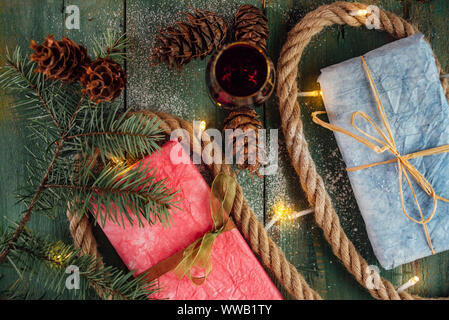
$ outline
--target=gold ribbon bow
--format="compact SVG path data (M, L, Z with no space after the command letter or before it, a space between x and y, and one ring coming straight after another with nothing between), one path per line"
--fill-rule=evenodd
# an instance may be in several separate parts
M449 145L445 145L405 155L401 155L397 149L393 135L383 106L376 86L369 68L363 56L361 56L362 63L372 91L375 98L378 111L386 133L377 125L369 115L362 111L356 111L352 114L351 125L364 136L369 139L357 135L349 131L321 120L318 115L326 113L325 111L312 112L312 119L315 123L324 127L330 130L339 132L347 135L362 143L379 154L388 150L396 157L389 160L359 166L347 169L347 171L355 171L364 169L375 166L396 162L398 166L398 176L400 195L403 213L409 219L414 222L423 226L427 241L432 254L435 254L428 230L427 225L434 217L437 207L438 199L449 203L449 199L444 198L436 194L432 186L427 180L408 160L415 158L449 152ZM433 208L429 217L425 219L410 179L409 173L425 193L433 199ZM421 219L418 220L410 216L406 211L402 186L402 177L404 176L410 188L417 206ZM358 127L355 123L357 116L360 116L370 124L382 138L382 140L372 136ZM377 142L378 145L367 139Z
M213 228L191 244L183 251L182 259L173 271L180 280L185 274L195 285L202 285L212 270L211 255L215 239L222 233L235 227L229 215L234 201L236 190L236 179L228 174L219 173L215 178L212 184L211 189L210 206L213 223ZM192 276L192 268L199 268L204 270L204 275L200 277L196 277Z

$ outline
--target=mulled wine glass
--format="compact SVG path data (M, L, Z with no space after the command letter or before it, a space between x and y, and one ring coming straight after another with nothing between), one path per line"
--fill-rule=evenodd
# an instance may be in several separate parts
M269 98L273 91L275 83L275 71L273 63L267 56L263 50L247 42L235 42L227 45L213 55L209 61L206 72L206 81L210 97L219 107L229 110L252 106L256 106L262 104Z

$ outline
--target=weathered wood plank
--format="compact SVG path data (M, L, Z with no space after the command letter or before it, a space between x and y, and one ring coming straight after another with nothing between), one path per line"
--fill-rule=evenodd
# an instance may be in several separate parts
M41 40L50 32L57 38L65 35L88 46L107 28L126 31L134 44L127 67L129 81L125 104L131 108L146 108L163 111L191 120L205 120L210 128L221 129L225 113L214 106L207 96L204 75L207 60L192 62L180 72L162 66L152 67L147 60L153 45L157 28L166 26L182 18L179 11L187 11L190 7L207 9L218 13L230 20L238 6L244 3L260 4L261 1L213 0L152 1L134 0L92 2L87 0L65 1L19 0L21 1L0 1L0 40L12 47L17 43L26 48L31 39ZM283 249L288 258L323 297L333 299L366 299L370 296L355 281L335 257L313 220L311 215L294 221L278 223L269 231L273 238ZM315 110L325 110L319 98L300 99L303 112L304 128L317 167L325 182L346 233L370 264L377 265L359 212L336 144L332 134L310 122L310 113ZM333 27L316 37L309 46L300 65L301 74L299 85L301 90L317 89L316 79L321 68L364 53L393 40L384 33L346 27ZM251 181L245 174L238 176L246 197L261 221L268 222L273 214L273 207L281 201L296 210L305 210L308 206L286 151L280 130L279 172L262 180ZM0 211L15 220L23 208L14 204L14 190L23 183L26 138L20 124L13 122L15 116L6 110L6 105L13 97L1 95L0 111L0 181L8 181L0 185ZM369 2L396 13L416 24L429 40L444 68L449 69L447 44L449 36L447 32L447 16L449 12L449 1L439 0L423 3L413 0L376 0ZM449 253L443 253L389 271L381 270L381 274L398 286L416 274L423 280L409 292L432 296L449 294ZM276 61L288 30L308 12L331 0L267 0L267 14L270 26L269 55ZM70 241L65 217L63 212L55 221L36 215L29 224L33 230ZM277 100L274 96L259 112L264 119L267 128L281 128ZM81 30L66 30L64 26L64 5L74 4L79 6L81 15ZM124 266L102 233L98 232L100 247L107 261L119 266ZM7 272L0 280L0 286L13 279L14 273Z
M205 70L208 59L192 61L180 71L168 69L166 65L152 66L148 59L154 44L158 28L170 25L183 18L182 12L190 11L194 8L210 10L221 15L230 22L241 1L218 0L210 1L201 0L191 1L171 1L155 0L151 1L137 0L127 0L127 24L128 34L134 45L130 52L130 59L128 63L128 73L129 85L127 102L129 107L138 109L145 108L167 112L190 121L197 120L205 120L208 128L215 128L221 131L226 113L214 105L209 98L205 82ZM240 183L248 190L245 194L254 211L262 218L263 214L263 181L251 181L243 171L238 178ZM246 2L255 4L258 2L253 0Z
M57 40L66 35L75 41L83 43L89 48L92 44L93 39L101 35L107 27L120 30L123 26L124 19L123 2L110 0L101 2L83 1L70 1L70 4L79 6L81 22L80 30L66 30L65 25L65 5L69 2L50 0L46 1L28 0L21 1L1 1L0 6L0 19L2 26L0 33L0 40L11 48L18 44L26 50L29 46L31 38L39 42L48 34L54 34ZM15 220L20 216L23 208L13 204L13 197L16 188L26 183L24 178L26 155L25 157L26 134L21 123L14 122L14 116L5 110L8 102L11 98L7 96L1 101L0 144L2 148L0 155L0 179L3 183L0 188L0 204L3 214ZM72 243L65 212L61 212L55 220L35 214L28 225L30 229L39 234L60 239L68 243ZM14 272L10 272L0 280L0 286L3 290L10 281L14 281L17 277ZM92 291L91 298L97 297ZM0 49L3 54L3 44ZM70 296L64 294L61 298ZM106 257L113 255L113 252Z
M95 40L98 40L108 30L114 31L120 33L124 33L126 25L125 14L125 0L108 0L99 2L86 0L72 0L66 2L66 6L71 5L77 5L80 11L80 29L64 29L64 35L77 42L85 45L88 49L89 54L93 55L92 49ZM94 234L97 240L98 248L101 253L106 264L114 265L126 271L126 267L104 234L100 227L94 226ZM125 110L125 102L126 88L123 93L115 102L123 105L123 110ZM64 15L67 17L67 13Z
M314 271L302 271L312 286L325 297L332 299L364 299L369 297L335 257L310 217L305 217L296 222L287 222L280 226L280 230L272 230L274 237L300 271L304 264ZM339 151L332 134L312 123L310 113L316 110L324 110L321 99L315 98L299 99L303 113L304 130L318 170L325 182L346 233L369 263L378 265L373 253L344 168ZM347 26L330 28L314 39L305 52L300 65L299 87L304 91L318 89L316 81L321 68L362 54L393 40L388 35L360 28L356 30ZM442 51L442 60L447 62L447 21L444 17L448 10L444 1L434 1L428 5L414 1L409 9L404 6L408 1L392 1L372 1L372 3L402 16L408 12L411 21L417 23L432 42L437 55ZM396 285L400 285L416 273L423 281L410 291L426 295L447 295L449 288L447 284L447 254L441 254L389 271L381 270L381 274ZM334 1L268 1L267 13L270 21L270 54L277 59L281 46L286 38L286 32L298 22L304 15L322 4ZM271 209L279 198L292 206L297 210L305 208L304 195L296 190L298 182L288 159L285 159L285 150L281 150L280 159L281 170L278 175L267 179L266 209L269 217L272 213ZM271 100L267 107L267 128L278 128L280 124L277 106L277 101Z
M300 187L294 170L290 164L290 160L285 146L285 142L281 128L277 99L273 96L266 105L266 129L279 129L279 169L275 175L266 177L266 200L265 223L269 222L274 214L274 210L279 204L289 206L293 210L297 211L309 208L304 194ZM314 259L309 250L310 240L306 235L313 222L310 216L300 218L295 221L278 222L269 232L272 237L283 250L290 262L295 265L309 283L315 288L325 288L325 284L316 282L322 282L322 277L314 277L315 273L320 273ZM282 45L285 41L287 32L292 19L299 21L302 16L302 10L298 15L299 2L289 1L267 1L266 13L269 21L270 33L268 51L276 65Z
M408 10L409 20L417 26L420 31L424 33L431 44L435 54L444 70L448 72L449 66L449 52L448 48L449 38L447 17L449 13L449 2L440 0L427 3L422 3L415 1L411 1L408 5ZM410 292L430 296L447 296L449 292L449 252L444 252L403 266L403 282L407 281L412 275L418 275L421 280Z

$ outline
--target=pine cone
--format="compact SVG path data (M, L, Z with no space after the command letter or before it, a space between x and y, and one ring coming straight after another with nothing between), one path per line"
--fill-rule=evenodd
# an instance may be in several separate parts
M269 35L269 31L267 22L268 20L260 9L252 5L247 4L240 7L235 15L234 20L234 36L236 41L244 41L249 42L265 50L266 48L266 43Z
M250 175L254 173L258 175L258 171L261 165L265 165L265 144L263 141L259 141L259 135L258 130L263 127L258 115L253 109L243 109L231 112L225 120L223 131L227 129L232 129L235 131L230 135L228 136L225 142L227 150L232 146L233 154L236 158L238 169L248 169Z
M187 21L180 21L174 26L159 30L160 35L156 36L156 45L150 58L150 61L155 61L155 65L166 61L170 69L175 66L179 69L193 59L199 58L203 59L215 50L220 49L223 45L227 36L228 26L226 22L219 16L212 12L204 10L194 10L193 14L185 13Z
M31 43L31 48L34 52L30 57L30 59L36 62L38 66L35 71L44 73L49 78L59 80L66 82L71 81L78 81L82 75L84 66L90 62L89 58L87 54L87 50L84 46L80 46L68 38L64 38L60 41L54 40L54 35L48 35L42 45L38 45L34 40Z
M104 168L104 164L101 158L99 149L95 148L93 155L87 154L77 154L74 156L73 179L75 183L79 183L79 176L81 173L85 173L84 169L80 169L87 167L89 171L95 174L99 174Z
M126 74L120 65L110 58L99 58L87 66L80 80L83 87L83 92L89 95L91 100L97 103L104 101L111 102L119 96L126 83Z

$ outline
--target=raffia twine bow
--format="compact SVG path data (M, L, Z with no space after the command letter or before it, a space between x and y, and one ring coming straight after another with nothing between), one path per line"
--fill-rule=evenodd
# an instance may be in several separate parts
M215 177L211 187L210 207L213 224L212 230L207 232L200 238L196 240L184 250L182 259L173 271L180 280L185 275L189 278L191 282L197 285L203 284L212 270L211 254L215 240L219 235L236 227L229 215L233 205L236 192L237 183L235 178L227 174L221 173ZM194 268L198 268L203 270L203 276L199 277L191 275Z
M418 169L415 168L408 160L420 157L434 155L449 152L449 145L445 145L405 155L401 155L397 149L393 135L378 91L369 68L363 56L361 56L362 64L368 79L373 94L375 99L378 111L384 127L385 131L380 128L369 115L362 111L356 111L352 114L351 123L352 127L358 131L364 136L359 136L349 131L319 119L318 115L326 113L325 111L317 111L312 113L312 118L313 122L330 130L342 133L351 137L368 147L379 154L388 150L396 157L389 160L359 166L351 168L347 168L347 171L357 171L380 165L397 162L398 168L398 175L400 198L404 215L410 220L423 226L428 245L432 253L435 254L431 239L428 230L427 225L433 218L436 212L438 199L449 203L449 199L437 195L433 187ZM433 207L430 216L425 219L410 179L409 174L426 194L433 199ZM420 221L408 215L405 205L402 183L403 176L404 176L411 191L420 215ZM358 115L370 124L381 137L382 140L371 135L359 128L355 123ZM377 142L381 147L367 139Z

